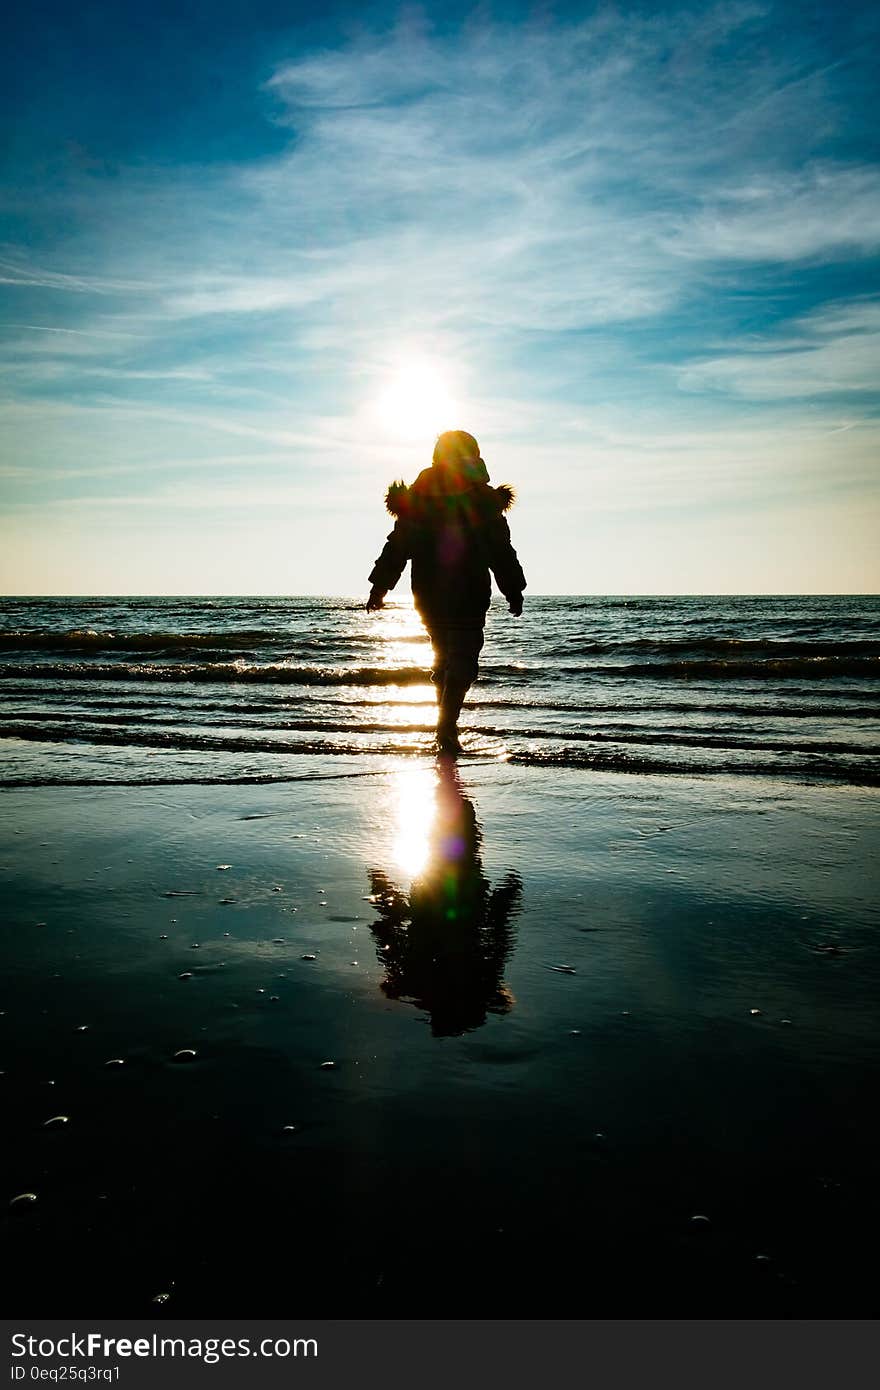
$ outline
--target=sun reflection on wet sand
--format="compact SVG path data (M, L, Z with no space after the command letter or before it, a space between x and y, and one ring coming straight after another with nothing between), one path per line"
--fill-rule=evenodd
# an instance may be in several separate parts
M436 793L437 777L434 769L404 768L396 773L395 801L396 824L394 842L394 857L399 870L410 879L416 878L426 867L429 857L432 831L437 811Z

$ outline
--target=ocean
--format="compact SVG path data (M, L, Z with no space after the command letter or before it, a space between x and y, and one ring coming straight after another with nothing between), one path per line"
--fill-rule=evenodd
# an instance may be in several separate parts
M407 595L372 616L354 598L150 597L5 599L0 614L0 725L4 742L3 785L204 783L295 780L305 773L304 754L364 759L430 755L435 714L429 643ZM479 681L472 690L461 722L467 756L523 764L655 773L739 773L875 784L880 780L877 736L880 731L880 601L879 597L528 597L524 617L515 621L497 599L490 610Z

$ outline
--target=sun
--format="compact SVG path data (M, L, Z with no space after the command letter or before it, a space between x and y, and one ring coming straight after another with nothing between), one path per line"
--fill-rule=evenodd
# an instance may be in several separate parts
M402 440L417 440L427 437L432 438L455 425L457 406L444 373L439 367L429 361L414 361L398 368L382 390L375 403L375 411L381 424L389 433Z

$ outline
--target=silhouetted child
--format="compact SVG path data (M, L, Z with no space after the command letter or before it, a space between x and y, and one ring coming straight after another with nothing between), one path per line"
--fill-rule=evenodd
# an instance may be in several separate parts
M372 587L366 607L371 611L382 607L385 594L396 585L408 560L412 560L412 592L435 651L432 675L438 694L437 744L440 752L460 753L457 722L467 691L477 675L479 653L483 645L485 620L491 597L490 570L515 617L521 615L526 584L504 515L514 501L513 489L507 485L492 487L476 439L465 431L450 431L437 438L431 467L422 471L410 488L401 481L390 484L386 498L386 507L397 521L369 578Z

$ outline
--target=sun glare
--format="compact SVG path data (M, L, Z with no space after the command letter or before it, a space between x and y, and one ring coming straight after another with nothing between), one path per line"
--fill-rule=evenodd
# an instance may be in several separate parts
M442 371L431 362L417 361L398 368L376 401L376 413L382 425L391 433L402 440L416 440L425 437L433 438L444 430L457 427L458 408Z

